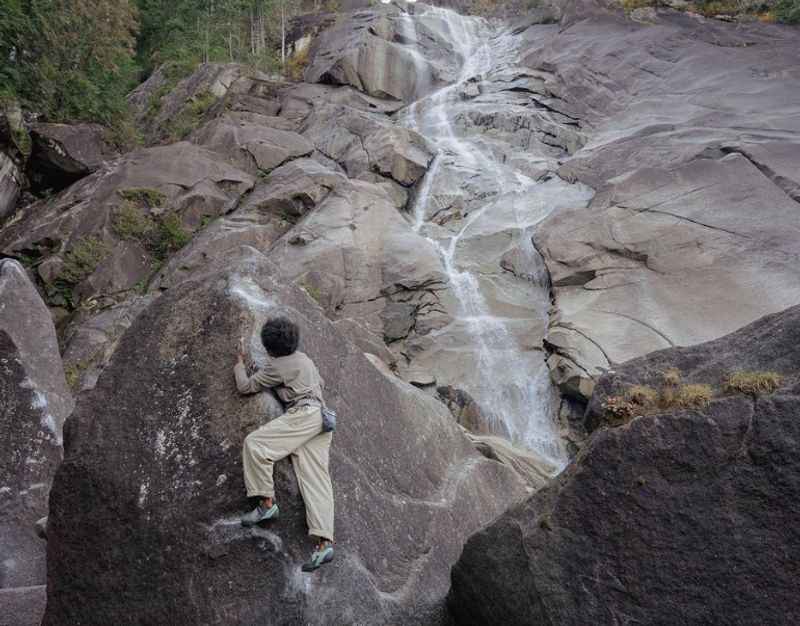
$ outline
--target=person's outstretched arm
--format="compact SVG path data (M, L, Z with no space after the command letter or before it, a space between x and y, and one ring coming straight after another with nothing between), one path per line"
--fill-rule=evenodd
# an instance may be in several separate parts
M234 373L237 389L240 394L254 394L264 389L276 386L282 384L282 380L268 363L265 367L258 370L251 376L248 376L246 367L244 361L245 356L244 351L244 342L240 341L238 356L237 362L234 367Z

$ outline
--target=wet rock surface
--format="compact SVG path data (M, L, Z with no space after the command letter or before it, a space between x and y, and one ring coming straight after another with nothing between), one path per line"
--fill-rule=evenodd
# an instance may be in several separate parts
M673 348L628 362L600 381L593 403L599 405L606 395L632 383L650 383L668 367L678 368L688 381L715 384L718 396L702 410L669 410L636 418L621 427L598 429L578 456L556 481L470 539L453 571L449 606L457 624L601 624L631 621L652 624L794 624L800 617L800 603L797 596L798 572L792 555L800 548L800 535L793 521L799 513L800 471L798 408L800 404L800 306L760 320L722 339L690 348ZM751 368L765 368L786 374L776 393L755 397L721 392L719 386L727 372Z
M163 294L134 321L93 390L83 393L65 434L65 458L56 477L48 526L48 605L44 623L277 623L427 623L440 617L441 602L447 590L447 570L459 552L462 540L525 493L523 481L510 469L477 453L442 405L406 384L388 381L354 346L343 339L310 298L300 290L282 285L268 260L251 248L229 257ZM303 323L303 349L316 361L327 384L327 400L341 415L330 460L337 501L337 559L315 575L303 575L298 570L308 551L303 505L288 461L279 462L276 479L283 514L275 525L245 531L237 520L244 506L239 448L245 435L277 411L269 396L238 397L220 355L227 354L243 332L255 349L261 320L280 311Z

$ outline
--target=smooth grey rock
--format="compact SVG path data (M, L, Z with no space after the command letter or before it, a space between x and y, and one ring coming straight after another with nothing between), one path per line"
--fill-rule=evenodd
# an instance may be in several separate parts
M118 157L119 153L106 139L107 129L99 124L62 124L38 123L31 126L30 132L33 144L32 151L28 165L32 185L41 188L52 188L58 190L99 169L105 162Z
M586 19L602 5L582 2L583 15L570 26L568 37L547 26L531 26L524 34L526 63L542 76L558 107L579 121L582 131L591 128L587 143L558 166L559 176L591 185L599 192L590 207L555 211L538 226L534 239L550 270L558 314L552 318L547 340L555 351L553 375L563 389L587 387L611 365L670 345L688 345L719 337L766 314L800 302L800 286L792 260L798 255L798 192L800 176L794 166L800 153L797 94L800 53L780 27L752 24L728 25L673 12L661 12L657 24L637 26L616 18ZM629 60L608 73L608 61L620 55ZM751 93L759 93L758 115L754 117ZM703 65L702 75L691 69Z
M75 393L81 392L94 387L102 371L108 363L122 335L130 326L137 315L153 301L153 296L140 296L136 295L99 311L79 311L65 332L63 361L70 385Z
M305 79L310 82L320 82L352 86L372 96L409 102L429 91L436 85L442 71L441 65L430 54L421 54L413 44L425 43L435 50L437 57L450 47L445 38L433 39L433 32L417 33L413 20L395 6L385 6L354 14L350 20L341 20L318 37L311 50L311 62L305 73Z
M0 151L0 220L7 218L14 212L16 205L24 179L22 174L16 164L9 156Z
M46 603L46 585L37 585L28 587L5 589L0 589L0 626L40 626Z
M424 174L433 156L423 137L411 130L397 126L383 116L361 111L345 105L328 105L322 104L315 107L305 119L302 126L303 135L313 142L320 152L342 165L352 179L368 172L376 172L392 179L404 186L410 186L417 182ZM332 127L330 123L333 118L337 124Z
M0 563L0 589L45 584L45 545L35 532L35 522L48 512L48 496L53 475L62 455L62 428L65 420L72 411L74 403L66 384L55 331L50 313L20 264L4 258L0 263L0 387L0 431L3 435L0 445L0 532L3 548Z
M254 95L259 96L285 83L275 84L267 75L240 64L228 64L206 63L200 65L191 75L181 80L173 89L163 90L171 84L169 73L174 70L163 66L157 70L141 85L127 97L134 111L138 124L143 130L147 139L151 142L157 142L171 135L170 125L193 104L201 100L211 103L212 108L223 98L227 96Z
M356 319L378 337L401 336L416 313L433 305L435 298L432 294L444 288L445 279L440 259L430 242L412 231L408 223L398 212L384 189L374 184L341 178L334 188L317 207L274 245L269 255L288 279L295 280L313 270L335 278L342 287L342 299L335 316ZM392 307L405 314L398 316L384 312Z
M258 114L230 112L209 122L190 137L192 142L227 156L230 163L241 169L254 175L260 172L268 173L291 159L310 155L315 148L307 139L290 130L284 124L282 129L270 126L276 121L280 122L283 118L269 118Z

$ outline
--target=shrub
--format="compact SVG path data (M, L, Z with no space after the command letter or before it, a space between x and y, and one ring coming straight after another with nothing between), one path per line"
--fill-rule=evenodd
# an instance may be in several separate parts
M634 385L627 390L626 397L629 401L636 405L643 407L651 407L657 403L659 396L658 392L654 389L650 387L639 385Z
M303 79L304 71L309 62L309 46L306 46L289 58L286 63L285 73L287 77L294 81L300 81Z
M712 387L706 384L690 384L680 387L676 398L675 405L685 408L701 408L707 406L713 397L714 393Z
M150 209L165 206L167 198L163 193L155 189L149 188L132 188L119 190L118 194L124 199L139 206Z
M98 237L85 237L78 240L72 248L64 257L64 264L59 276L63 280L68 283L75 284L79 283L92 273L109 252L108 248Z
M189 233L183 229L180 218L176 213L172 213L160 219L154 242L154 246L153 250L156 257L162 260L187 244L191 237Z
M654 0L621 0L622 6L626 13L629 13L636 9L650 7L654 6Z
M121 239L137 241L160 262L184 246L191 238L191 234L184 229L180 217L175 213L171 213L155 218L143 213L143 209L138 208L127 200L115 213L112 222L112 228Z
M204 92L196 95L169 123L166 128L167 134L167 139L176 140L181 140L187 137L190 133L201 125L204 117L208 111L217 102L217 98L212 92Z
M707 406L713 398L714 392L712 386L705 384L680 384L681 376L680 372L674 368L662 373L663 386L659 393L651 387L640 385L633 385L626 389L623 395L609 396L602 404L607 419L611 425L619 425L625 423L638 416L646 415L673 408L701 408Z
M740 393L754 396L772 393L779 388L783 380L783 376L775 372L757 372L739 371L731 374L726 381L724 387L726 391L733 393Z
M115 233L124 240L136 240L144 242L155 227L155 221L144 213L130 202L126 200L117 210L114 214L112 220L112 227Z
M712 0L714 1L703 3L698 5L698 12L707 17L713 17L717 15L735 15L748 12L748 11L740 2L728 0Z
M611 425L618 425L626 423L638 415L642 414L641 408L622 396L609 396L604 401L602 405L606 418Z

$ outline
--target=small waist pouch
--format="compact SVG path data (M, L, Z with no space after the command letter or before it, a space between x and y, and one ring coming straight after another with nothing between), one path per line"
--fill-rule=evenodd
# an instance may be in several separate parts
M335 431L336 427L336 422L337 416L336 412L328 408L323 407L321 410L322 418L322 432L331 432Z

